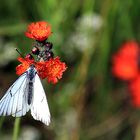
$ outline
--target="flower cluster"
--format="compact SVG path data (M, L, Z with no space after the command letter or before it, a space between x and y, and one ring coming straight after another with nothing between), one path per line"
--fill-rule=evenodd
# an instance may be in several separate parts
M113 57L112 60L113 65L112 69L112 73L117 77L123 80L128 81L129 81L128 84L129 84L128 87L130 91L132 99L132 102L135 107L140 107L140 74L140 65L139 61L140 51L139 44L137 42L133 41L129 41L129 42L124 43L118 51Z
M31 23L28 27L27 31L26 31L25 35L30 38L36 40L36 42L33 47L31 51L31 53L27 54L26 57L20 57L19 56L18 61L22 63L20 64L16 67L16 74L19 75L23 74L30 66L32 64L34 65L37 70L38 74L40 78L45 79L45 77L48 81L49 82L54 84L58 82L58 79L61 79L64 71L68 68L67 67L65 63L60 61L60 59L58 56L54 58L54 55L52 49L53 45L52 43L47 41L48 37L52 34L50 25L46 22L42 21L41 22ZM34 58L35 56L37 58ZM34 57L33 56L34 54Z

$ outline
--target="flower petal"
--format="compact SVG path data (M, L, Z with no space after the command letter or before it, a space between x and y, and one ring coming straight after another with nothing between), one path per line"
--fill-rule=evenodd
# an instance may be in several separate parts
M129 42L128 42L123 45L122 46L118 52L112 57L112 65L113 63L112 69L112 73L117 77L123 80L130 80L136 77L139 71L138 68L138 62L139 48L137 43L131 41Z
M29 38L34 39L39 41L43 41L47 39L52 33L51 30L51 26L49 25L50 24L44 21L39 21L41 22L32 23L29 25L27 31L26 30L25 35Z
M50 82L54 84L58 82L58 79L61 79L64 71L67 69L66 64L63 62L61 62L59 57L55 57L57 58L53 58L46 62L46 75L48 82Z

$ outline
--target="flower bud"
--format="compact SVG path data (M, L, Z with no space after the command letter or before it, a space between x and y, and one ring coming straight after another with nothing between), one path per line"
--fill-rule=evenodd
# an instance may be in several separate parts
M54 45L50 42L46 42L45 46L46 48L46 50L51 50L53 46Z
M39 55L39 51L40 52L38 48L36 47L35 46L32 50L32 54L37 55Z
M32 60L33 58L34 57L30 54L28 54L25 56L25 60L26 59Z
M46 58L48 61L51 57L52 59L54 55L52 51L51 52L47 51L49 52L46 52Z

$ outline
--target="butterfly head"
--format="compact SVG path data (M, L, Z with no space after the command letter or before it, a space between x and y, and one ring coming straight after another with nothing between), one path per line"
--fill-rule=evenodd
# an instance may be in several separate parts
M33 64L31 65L30 66L28 70L27 69L28 77L30 80L31 81L34 79L36 74L37 74L37 70L36 70L34 65Z
M31 63L30 68L35 68L35 66L36 65L32 64Z

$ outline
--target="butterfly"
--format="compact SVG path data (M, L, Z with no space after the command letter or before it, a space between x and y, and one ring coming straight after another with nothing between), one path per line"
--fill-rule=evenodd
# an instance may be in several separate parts
M46 96L36 69L35 69L34 65L31 65L26 71L26 72L21 75L11 86L7 91L0 101L0 116L7 116L11 115L14 117L19 117L24 116L30 109L31 113L31 114L35 120L38 120L42 122L47 125L49 125L50 121L50 113L48 105Z

